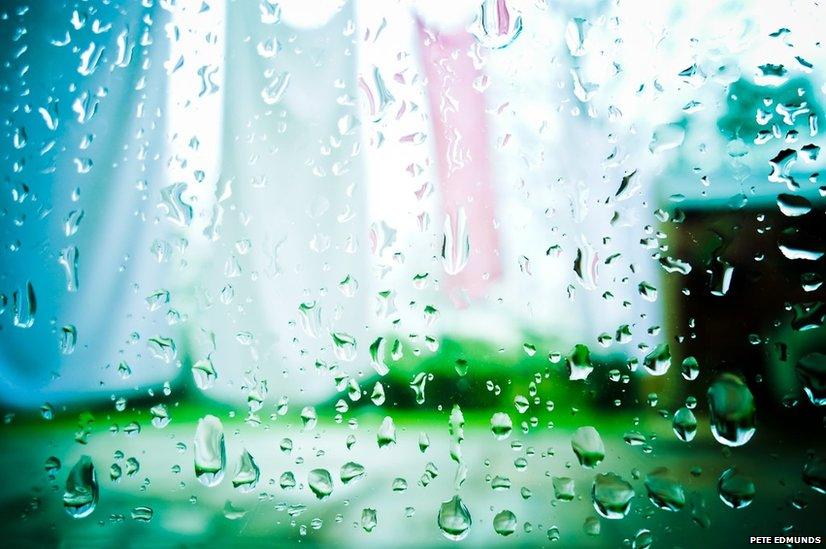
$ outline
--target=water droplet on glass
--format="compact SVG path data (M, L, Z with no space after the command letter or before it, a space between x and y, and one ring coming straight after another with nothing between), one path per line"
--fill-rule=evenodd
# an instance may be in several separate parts
M151 421L153 426L160 429L166 427L170 423L170 419L167 407L163 404L159 404L150 408L150 413L152 417Z
M495 515L493 521L493 528L496 533L503 536L509 536L515 532L517 525L517 519L513 512L507 510L503 510Z
M490 421L491 431L497 440L503 440L509 437L513 428L513 423L509 415L503 412L498 412L493 414Z
M674 432L679 439L686 442L692 441L696 434L697 428L697 421L695 416L689 408L683 407L676 411L673 417L672 425Z
M12 301L13 321L14 325L20 328L29 328L34 324L37 305L34 289L32 284L29 280L26 284L24 289L15 289L12 295Z
M232 480L233 487L238 489L242 492L250 492L255 488L258 482L260 474L260 470L251 454L248 450L244 449L240 457L238 466L235 475Z
M671 474L667 468L659 467L647 475L645 481L645 485L649 498L654 505L661 509L671 511L678 511L684 507L686 499L683 487Z
M209 357L199 360L194 363L191 368L193 379L197 387L202 390L206 390L212 388L217 377L217 373L211 360Z
M284 71L272 77L265 87L261 90L261 96L265 104L270 105L275 105L281 101L289 85L291 76L289 72Z
M386 341L383 337L378 337L370 346L369 350L370 354L371 364L377 373L382 376L386 375L390 371L384 360L385 353Z
M369 533L376 527L377 523L377 513L375 509L371 508L363 508L360 523L362 528Z
M816 457L812 456L804 466L802 472L802 480L815 491L821 494L826 494L826 460L822 457Z
M365 471L364 467L362 465L355 462L347 462L341 467L340 474L340 478L343 484L347 484L352 481L360 478L364 475Z
M334 346L333 350L336 357L340 360L347 362L353 361L356 357L357 345L356 339L352 336L343 332L333 332L331 335Z
M756 492L755 484L751 478L740 473L735 468L729 468L722 473L718 481L718 493L721 500L728 506L734 509L740 509L746 507L751 504Z
M797 363L796 368L796 372L805 393L813 404L817 406L826 406L826 354L814 352L802 357Z
M572 501L575 497L575 484L573 479L568 477L553 477L552 482L554 492L554 496L557 500L566 501Z
M581 466L588 468L595 468L605 457L605 448L602 440L599 434L595 428L591 426L584 426L577 429L574 433L571 439L571 446Z
M472 524L471 514L459 496L457 494L449 500L442 503L438 512L437 521L438 526L446 538L453 541L460 541L466 537Z
M74 518L82 518L92 514L98 502L99 492L95 469L91 459L88 455L83 455L70 472L66 482L66 487L63 497L64 508L68 514Z
M387 415L383 420L377 432L377 443L380 448L396 443L396 428L392 418Z
M75 326L70 324L71 325L66 325L61 328L60 350L63 355L70 355L75 351L77 340L77 331Z
M498 49L505 48L515 41L522 32L522 18L508 6L507 0L483 0L474 24L469 29L481 45L489 48Z
M656 154L679 147L683 143L685 136L685 129L681 126L677 124L663 124L656 127L653 132L649 147L650 152Z
M576 344L567 360L569 375L569 380L586 380L594 369L591 362L589 349L586 345L580 344Z
M643 363L647 371L652 375L659 376L663 375L669 370L671 363L671 356L669 346L668 344L658 344L651 352L644 357Z
M710 414L711 431L717 441L727 446L740 446L747 443L755 433L755 416L756 410L753 395L741 378L728 373L722 375L712 383L707 392Z
M694 356L688 356L682 361L681 366L681 371L683 378L690 381L696 379L699 374L699 367L698 362Z
M226 455L223 428L221 421L213 415L208 415L198 420L194 441L194 462L195 474L199 481L206 486L210 487L218 485L223 480L226 464Z
M327 498L333 492L333 480L328 470L319 468L310 471L308 475L308 486L316 497L320 500Z
M592 497L594 506L597 512L602 516L609 519L621 519L627 515L631 506L631 501L635 494L633 487L619 476L613 473L597 474L592 489Z

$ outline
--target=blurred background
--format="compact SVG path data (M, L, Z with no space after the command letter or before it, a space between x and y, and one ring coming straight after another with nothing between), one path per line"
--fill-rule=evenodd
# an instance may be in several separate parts
M811 1L656 3L524 0L176 0L36 2L0 2L0 109L3 113L0 218L0 406L3 413L0 500L7 538L17 546L346 545L439 546L458 540L471 545L650 546L745 545L750 536L824 536L826 361L823 294L826 188L821 181L824 8Z

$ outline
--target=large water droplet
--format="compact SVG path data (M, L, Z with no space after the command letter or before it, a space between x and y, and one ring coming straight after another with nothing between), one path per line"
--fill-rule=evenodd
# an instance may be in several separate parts
M497 412L492 415L490 422L492 433L497 440L503 440L508 438L512 432L513 424L509 414L502 412Z
M64 508L68 514L74 518L84 518L93 512L98 502L99 492L95 469L91 459L88 455L83 455L69 473L66 483L66 487L63 497Z
M363 529L368 533L372 531L377 525L377 514L376 509L370 508L363 508L360 522Z
M193 379L197 387L202 390L207 390L214 386L214 383L217 378L217 373L210 358L206 357L195 362L191 368Z
M196 477L203 484L210 487L218 485L223 480L226 464L226 455L223 428L221 421L213 415L208 415L198 421L194 442L194 465Z
M691 441L695 437L697 428L697 421L695 416L689 408L683 407L678 410L674 413L672 424L673 429L677 437L681 440L687 442Z
M514 513L509 510L503 510L495 515L493 521L493 528L496 533L503 536L509 536L515 532L517 525L517 519Z
M565 33L565 41L571 55L575 57L580 57L586 54L588 50L588 38L591 25L587 19L577 17L572 19L567 23Z
M347 484L352 481L360 478L364 475L365 471L364 467L362 465L355 462L347 462L341 467L340 474L340 478L343 484Z
M750 505L756 492L755 484L751 478L740 473L735 468L729 468L722 473L718 481L718 493L721 500L730 507L736 509L740 509Z
M480 44L488 48L499 49L507 47L522 33L522 19L520 15L513 13L506 0L483 0L476 20L470 28L471 33L476 37Z
M630 509L631 501L635 494L633 487L619 476L613 473L607 473L605 474L598 474L595 478L592 490L592 497L594 506L597 512L602 516L609 519L620 519L626 516Z
M13 322L15 326L22 328L30 328L34 323L37 306L35 292L32 284L29 280L23 289L17 289L13 291L12 298Z
M260 476L260 471L253 457L248 450L244 449L239 461L238 467L235 475L232 481L233 486L243 492L249 492L253 490L257 484Z
M354 360L356 356L357 346L356 338L344 332L333 332L331 335L334 345L333 349L336 357L343 361L349 362Z
M572 351L567 360L569 375L570 380L586 380L593 370L593 366L591 362L589 348L585 345L581 344L577 344Z
M308 475L308 486L317 498L321 500L329 497L333 490L333 480L328 470L319 468L310 471Z
M449 500L442 503L438 512L437 523L444 536L448 539L454 541L458 541L464 539L467 535L472 524L472 519L469 511L459 496L457 494Z
M383 420L377 432L377 443L380 448L396 443L396 429L392 417L386 416Z
M643 363L647 371L652 375L658 376L663 375L667 372L671 364L671 356L668 344L658 344L651 352L644 357Z
M595 428L591 426L585 426L577 429L571 439L571 446L581 466L588 468L594 468L605 458L605 448L602 440L599 434Z
M377 373L382 376L386 375L390 371L384 360L385 353L386 341L383 337L379 337L370 345L369 352L370 352L371 364Z
M685 493L682 485L672 476L667 468L661 467L656 469L647 475L645 481L645 486L648 492L648 496L652 503L661 509L671 511L678 511L684 507L686 500Z
M777 195L777 205L783 215L790 217L798 217L809 213L812 209L812 205L810 201L802 196L781 193Z
M728 446L740 446L748 442L755 433L755 418L756 410L753 396L747 385L738 377L731 374L722 374L709 388L707 394L710 411L710 421L712 433L717 441Z

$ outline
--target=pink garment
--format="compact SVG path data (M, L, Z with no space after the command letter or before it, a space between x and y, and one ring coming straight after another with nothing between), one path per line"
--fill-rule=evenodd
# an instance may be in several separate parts
M459 209L463 208L466 215L470 246L469 258L464 268L454 275L447 274L443 280L450 297L458 307L468 306L469 302L484 296L492 282L501 277L498 234L494 226L495 206L495 194L492 186L484 95L473 88L474 80L483 74L475 68L469 52L474 43L472 35L463 30L452 33L435 33L428 30L418 21L422 65L427 81L426 85L435 141L438 188L441 192L443 210L456 227Z

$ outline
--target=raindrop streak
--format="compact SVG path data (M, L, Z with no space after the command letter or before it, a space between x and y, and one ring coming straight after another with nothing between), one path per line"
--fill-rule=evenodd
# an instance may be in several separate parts
M710 412L711 431L717 441L727 446L740 446L747 443L755 433L755 418L756 410L753 396L748 387L739 377L727 373L720 376L709 388L707 394Z
M226 464L226 454L222 421L212 415L208 415L198 421L194 442L194 466L196 476L201 483L209 487L218 485L223 480Z
M595 428L591 426L585 426L577 429L571 439L571 446L581 466L587 468L595 468L605 457L605 448L602 440L599 434Z
M66 487L63 497L64 508L68 514L74 518L82 518L91 514L97 505L99 494L99 489L94 466L91 459L88 455L83 455L69 473L66 483Z
M445 215L443 241L441 251L442 261L445 272L449 275L456 275L464 269L468 261L470 252L470 245L469 236L467 232L467 220L464 208L459 207L455 216Z
M472 524L472 519L469 511L459 496L455 495L452 499L446 501L441 504L438 514L437 521L438 526L446 538L453 541L460 541L466 537Z

